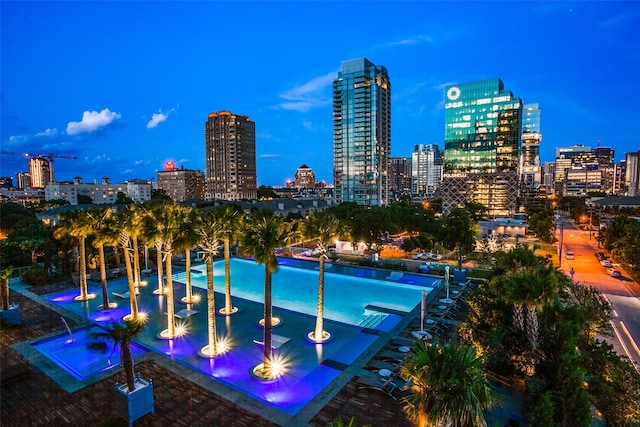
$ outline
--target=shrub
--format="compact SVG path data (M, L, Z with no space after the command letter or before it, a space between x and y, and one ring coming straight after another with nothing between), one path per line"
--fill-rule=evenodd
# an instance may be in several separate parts
M42 285L48 283L49 277L46 270L42 267L33 267L29 269L24 271L21 276L21 280L26 284L33 285Z

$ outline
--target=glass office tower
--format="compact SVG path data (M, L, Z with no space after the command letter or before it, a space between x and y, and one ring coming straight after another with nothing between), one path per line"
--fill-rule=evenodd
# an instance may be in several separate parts
M387 70L382 66L377 66L364 57L343 62L338 77L333 83L333 120L334 192L336 203L353 202L364 205L386 205L389 201L388 197L389 191L388 174L390 147L391 119L391 86Z
M504 88L503 82L499 79L492 79L448 86L445 89L445 151L443 185L443 212L447 213L452 209L468 202L482 203L488 210L491 216L510 216L516 212L518 189L518 168L520 160L520 145L522 110L522 100Z
M542 136L540 128L540 117L541 113L538 102L523 105L522 121L520 179L520 193L521 207L526 205L533 204L540 193L541 179L542 181L540 157L539 153Z

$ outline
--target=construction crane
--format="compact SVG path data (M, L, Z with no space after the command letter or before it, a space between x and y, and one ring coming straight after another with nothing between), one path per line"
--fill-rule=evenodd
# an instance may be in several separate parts
M24 158L46 158L49 162L49 174L51 182L55 182L54 176L53 159L56 158L77 159L77 157L72 155L65 155L49 153L23 153ZM7 151L1 151L1 154L13 155L17 154L15 152Z
M77 157L72 155L61 155L49 153L45 154L41 153L24 153L24 157L29 158L44 158L48 159L49 163L49 168L50 182L55 182L53 160L55 158L77 159Z

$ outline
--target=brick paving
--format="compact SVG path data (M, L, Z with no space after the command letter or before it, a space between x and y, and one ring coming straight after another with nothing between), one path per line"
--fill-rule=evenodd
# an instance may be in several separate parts
M56 332L64 332L64 326L60 320L60 314L21 294L11 291L11 301L20 305L23 324L19 327L11 327L0 329L0 369L3 377L0 391L2 403L0 417L2 425L31 426L56 426L60 425L87 426L124 426L128 424L115 413L114 382L124 382L124 374L119 370L113 375L73 393L69 393L23 358L11 345ZM216 426L220 425L239 426L273 426L277 425L255 413L249 411L150 360L145 360L136 364L136 371L141 371L144 377L154 379L155 414L148 414L135 422L135 426ZM309 421L308 426L326 426L340 418L346 425L353 418L355 426L412 426L404 413L402 399L395 400L384 393L369 389L359 389L354 377ZM37 294L44 294L74 287L73 283L65 283L51 287L30 289ZM415 326L414 322L401 334L407 336ZM69 320L70 327L76 323Z

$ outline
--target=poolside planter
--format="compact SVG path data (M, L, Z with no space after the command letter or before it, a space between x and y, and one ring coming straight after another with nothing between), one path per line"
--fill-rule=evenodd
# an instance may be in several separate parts
M152 380L145 380L138 375L135 380L136 387L134 391L129 392L127 384L116 384L115 390L116 398L116 411L122 418L126 419L131 427L134 421L149 413L154 413L153 385Z
M466 269L458 270L459 269L454 269L454 282L456 282L461 283L466 282L466 273L467 273Z
M21 325L21 315L19 306L16 304L10 304L7 310L0 309L0 315L2 323L9 326L17 326Z

